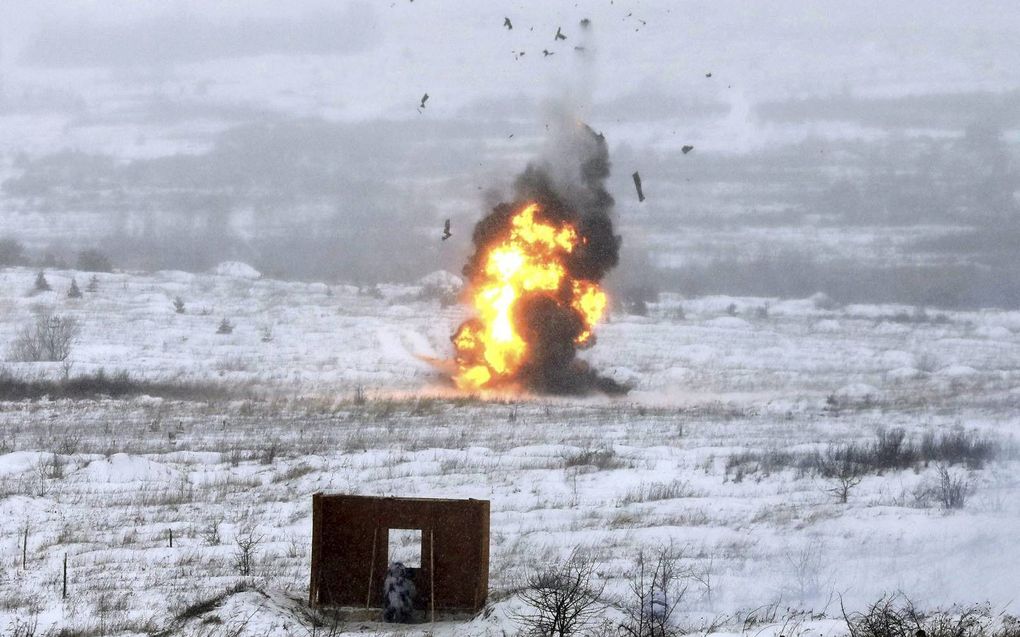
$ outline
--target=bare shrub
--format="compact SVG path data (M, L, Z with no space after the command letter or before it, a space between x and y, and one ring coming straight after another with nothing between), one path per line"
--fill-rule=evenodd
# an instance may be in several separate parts
M217 546L221 544L221 537L219 531L219 520L215 519L210 521L209 525L202 530L201 535L206 546Z
M863 468L858 462L844 454L840 453L838 449L830 447L824 454L820 454L817 461L819 474L830 480L831 484L825 491L835 497L839 503L847 503L851 490L860 484L863 478Z
M353 403L356 405L364 405L367 401L367 399L364 386L359 385L355 387L353 399Z
M955 607L947 610L937 610L927 613L917 609L914 603L901 594L883 596L862 612L848 614L843 608L843 616L851 637L915 637L921 635L928 637L982 637L989 634L991 619L990 609L986 606Z
M251 574L260 551L260 546L264 539L264 535L260 534L253 523L245 521L239 528L235 537L234 565L239 575L247 577Z
M44 313L37 316L34 323L21 329L12 344L10 352L11 360L19 362L64 362L70 355L74 343L80 332L80 327L76 318Z
M605 584L595 582L596 559L575 549L565 562L530 574L518 588L517 596L528 606L527 610L510 613L513 620L522 626L524 634L547 637L563 637L581 633L603 614L607 605L601 600Z
M965 505L966 501L972 490L972 486L968 477L959 471L952 471L945 465L939 463L936 467L937 479L937 497L942 508L947 510L956 509L962 509Z
M174 307L175 313L182 314L185 312L185 303L183 299L179 296L175 296L172 302Z
M15 617L8 626L4 635L11 637L36 637L38 628L38 615L34 613L26 618Z
M271 439L259 450L259 463L263 465L273 465L281 449L280 441L276 439Z
M683 633L675 623L674 615L688 589L691 573L683 564L683 551L669 545L650 556L643 551L639 552L630 581L631 598L623 606L624 620L620 627L621 634L631 637L669 637Z

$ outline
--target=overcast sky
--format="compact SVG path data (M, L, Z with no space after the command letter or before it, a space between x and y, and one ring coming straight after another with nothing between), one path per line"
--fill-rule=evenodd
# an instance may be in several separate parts
M692 97L707 100L757 100L848 91L866 95L999 88L1016 85L1020 76L1020 12L1013 1L970 3L857 1L748 2L702 1L506 2L399 0L376 2L49 2L5 0L0 6L3 75L8 82L53 82L57 77L86 96L97 94L80 83L82 79L136 78L233 82L212 96L240 100L273 99L282 104L295 92L315 91L322 113L350 117L417 115L413 108L424 91L431 93L430 108L445 115L485 98L548 95L577 76L579 58L587 56L592 65L590 89L596 101L630 93ZM578 21L591 19L591 35L585 39ZM512 20L513 30L503 28L504 17ZM559 27L568 40L553 39ZM294 95L301 108L310 106Z

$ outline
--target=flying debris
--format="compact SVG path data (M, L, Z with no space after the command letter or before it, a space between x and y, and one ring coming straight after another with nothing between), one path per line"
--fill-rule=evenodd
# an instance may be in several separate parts
M632 176L638 196L639 202L643 202L645 199L643 192L641 178L639 172L635 171Z
M512 24L509 18L505 16L503 25L509 30L512 30L513 28Z
M568 38L564 35L563 35L560 27L558 27L556 33L554 37L554 40L565 40Z
M575 51L583 53L587 50L586 49L584 46L575 46L574 49Z
M547 57L553 55L555 55L555 53L551 52L544 48L542 52L545 57Z
M451 223L450 219L446 219L444 224L444 228L442 238L443 242L452 236L450 231Z
M684 145L681 149L683 154L687 154L693 150L695 148L691 145Z
M421 101L418 110L424 109L429 98L430 97L428 93L427 92L422 96Z
M709 72L705 74L706 79L707 78L711 78L713 73Z
M581 27L585 29L589 27L591 23L590 19L586 18L583 18L579 23Z
M514 56L515 60L520 58L521 57L525 56L526 52L522 51L518 52L514 50L512 52Z

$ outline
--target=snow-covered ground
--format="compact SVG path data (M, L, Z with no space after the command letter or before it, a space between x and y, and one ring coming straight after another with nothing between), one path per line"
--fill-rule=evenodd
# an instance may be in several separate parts
M857 610L886 592L902 591L924 607L989 601L995 611L1017 612L1020 517L1020 481L1014 440L1020 397L1020 312L945 312L893 306L834 306L825 299L663 298L640 317L614 310L585 357L601 371L635 387L625 399L459 396L426 359L449 355L449 334L465 314L412 286L348 287L273 281L234 263L208 275L173 272L97 274L95 290L76 300L65 297L72 275L84 291L91 274L47 270L53 292L31 294L35 270L0 270L0 348L41 309L76 317L83 328L68 365L7 362L3 369L21 377L125 371L139 379L219 384L237 395L213 402L156 399L8 402L0 410L0 630L37 615L41 629L56 625L109 634L312 634L307 599L311 494L317 491L388 495L485 498L492 502L490 611L469 622L420 627L434 634L495 635L512 630L510 587L522 570L552 564L580 546L596 554L609 591L623 596L637 552L672 545L684 551L693 576L682 606L684 624L698 630L715 623L722 632L837 631L841 605ZM977 467L949 466L950 475L970 483L964 508L947 512L923 494L938 482L935 463L865 475L843 504L832 496L833 480L780 460L773 466L752 454L793 457L900 428L912 439L961 431L995 442L1001 458ZM234 561L237 534L252 529L261 538L252 575L242 578ZM229 591L221 600L184 618L185 608ZM68 597L60 598L63 556L68 559ZM369 633L380 626L357 621L346 628ZM224 317L235 326L231 334L216 333ZM359 386L368 399L353 400Z

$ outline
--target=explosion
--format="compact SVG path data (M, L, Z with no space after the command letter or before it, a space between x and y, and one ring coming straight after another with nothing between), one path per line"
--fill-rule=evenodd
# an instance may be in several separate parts
M454 379L459 388L468 390L520 386L543 392L578 393L596 387L607 392L622 389L613 382L599 377L575 357L576 351L595 344L594 327L605 311L607 299L598 282L608 269L616 265L620 238L614 235L608 213L613 201L601 184L608 174L608 160L604 138L584 125L574 143L580 156L580 184L554 184L549 166L531 166L517 179L517 202L499 205L477 225L474 234L475 252L463 270L468 279L468 293L476 316L462 323L451 338L455 348L457 369Z

